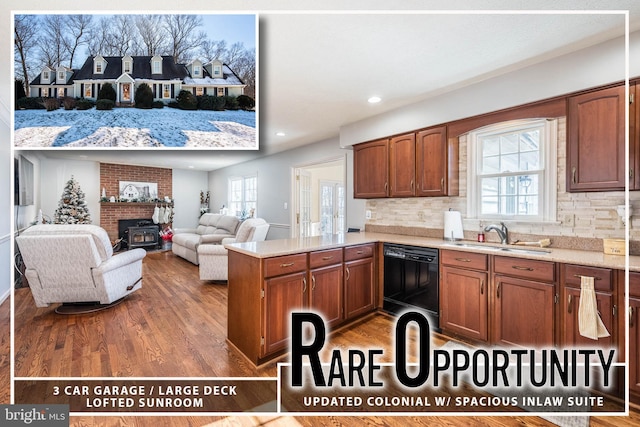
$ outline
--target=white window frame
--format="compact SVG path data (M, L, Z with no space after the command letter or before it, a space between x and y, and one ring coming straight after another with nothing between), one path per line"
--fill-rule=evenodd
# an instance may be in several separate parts
M558 126L557 119L524 119L504 122L484 127L471 132L467 136L467 219L492 220L541 223L546 222L557 222L557 132ZM479 138L487 135L518 131L541 126L543 129L542 133L541 160L543 169L540 174L538 215L480 215L480 196L481 192L479 171L481 158Z
M103 61L96 61L95 64L95 73L98 74L103 74L104 72Z
M84 97L87 98L93 98L93 85L88 83L85 83L84 88Z
M155 74L161 74L162 72L161 61L157 60L154 60L153 63L153 68L152 73Z
M50 74L48 70L43 70L42 76L43 80L43 81L48 82L50 78Z
M196 92L196 96L203 96L204 94L204 88L202 87L197 87L195 88Z
M224 87L218 87L217 90L217 96L222 97L220 96L225 96L225 91Z
M213 70L213 75L217 77L222 75L222 67L219 65L214 65Z
M132 69L131 65L131 61L124 61L124 65L123 70L124 73L131 73Z
M162 86L162 98L165 99L170 99L171 97L171 84L163 83Z
M197 65L194 65L193 67L193 71L194 77L200 77L201 73L201 67Z
M241 212L244 210L248 215L250 210L253 206L254 212L254 217L257 217L258 194L257 187L258 185L257 174L253 174L251 175L230 177L228 180L228 204L227 204L230 215L241 216ZM247 194L247 187L250 183L250 181L255 181L254 186L255 200L248 199ZM233 189L234 183L240 185L240 195L239 199L234 198Z
M63 82L65 81L65 72L63 71L59 71L58 74L58 80L59 80Z

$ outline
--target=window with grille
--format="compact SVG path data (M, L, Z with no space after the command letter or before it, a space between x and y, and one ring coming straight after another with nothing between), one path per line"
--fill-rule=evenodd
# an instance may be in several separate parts
M228 201L229 214L234 215L240 218L244 218L249 216L253 213L254 218L257 216L257 178L256 174L251 176L229 178L229 203Z

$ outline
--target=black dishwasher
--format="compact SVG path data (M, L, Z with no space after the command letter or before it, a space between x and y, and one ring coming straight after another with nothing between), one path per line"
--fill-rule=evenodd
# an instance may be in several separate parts
M383 307L385 311L396 313L410 309L418 309L422 311L426 311L429 316L432 329L439 330L439 253L437 249L385 243L384 248L384 298Z

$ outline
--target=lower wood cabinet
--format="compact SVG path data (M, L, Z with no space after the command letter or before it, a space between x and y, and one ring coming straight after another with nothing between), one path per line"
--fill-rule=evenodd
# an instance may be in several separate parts
M629 335L629 358L628 363L630 400L636 404L640 404L640 306L640 273L636 272L629 272L629 306L627 312L627 319ZM623 274L623 272L618 273Z
M442 250L440 256L442 264L440 282L440 325L443 331L482 342L488 342L488 294L489 290L487 255L481 254Z
M264 319L263 338L264 344L262 354L263 356L286 348L289 342L289 312L304 308L308 285L307 282L306 271L267 279L266 278L264 286Z
M345 248L345 262L344 267L345 271L344 282L344 309L345 319L350 319L361 315L374 309L375 305L374 251L376 245L362 245Z
M332 328L340 324L344 320L343 299L343 250L341 248L324 251L311 252L309 255L310 261L310 276L309 307L322 315L328 328Z

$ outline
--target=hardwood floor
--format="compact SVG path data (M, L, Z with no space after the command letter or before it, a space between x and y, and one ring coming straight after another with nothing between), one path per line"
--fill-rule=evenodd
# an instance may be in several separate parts
M144 262L143 287L121 304L104 311L87 315L56 315L53 307L36 308L28 288L15 290L15 377L276 377L276 361L257 369L226 342L227 302L227 288L225 284L204 283L199 280L197 267L167 252L148 254ZM512 426L517 425L550 426L555 425L541 418L516 414L508 417L487 416L459 417L440 416L408 417L355 416L297 417L272 416L202 417L195 416L173 417L72 417L71 424L75 426L199 426L211 424L215 426L286 426L347 425L351 426L430 425ZM390 348L393 323L389 316L375 315L331 335L331 348L347 348L365 342L375 348ZM635 412L629 417L591 417L590 426L609 426L640 425L640 414ZM8 347L3 339L0 357L0 365L8 360ZM0 320L8 324L9 315L4 313L6 303L0 306ZM445 341L433 342L439 346ZM2 375L0 381L8 383Z
M0 404L10 404L10 389L11 377L10 366L11 344L10 334L11 330L10 320L11 312L11 304L10 297L0 305Z

